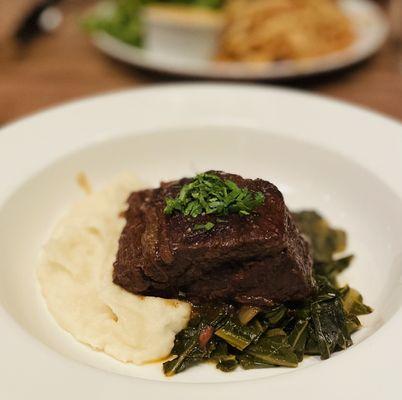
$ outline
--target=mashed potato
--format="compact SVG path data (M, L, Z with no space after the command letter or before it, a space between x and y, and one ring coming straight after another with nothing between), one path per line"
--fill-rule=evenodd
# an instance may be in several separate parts
M167 357L173 345L175 334L185 327L189 319L191 309L188 303L151 297L135 296L112 283L113 264L118 247L118 240L125 221L119 214L126 209L126 200L130 192L139 188L138 180L129 175L122 175L100 192L91 194L73 206L57 225L42 252L38 269L38 277L44 298L51 313L61 327L69 332L78 340L108 354L121 361L139 364Z

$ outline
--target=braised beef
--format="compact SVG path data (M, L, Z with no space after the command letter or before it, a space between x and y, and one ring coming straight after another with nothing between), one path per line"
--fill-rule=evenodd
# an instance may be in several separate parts
M244 179L240 176L221 172L213 172L222 178L234 181L239 187L262 192L265 197L264 204L247 216L229 214L218 221L215 215L201 215L195 218L187 217L180 213L169 215L164 214L166 197L176 197L183 185L192 180L187 178L162 184L159 188L133 192L128 199L128 209L125 215L127 221L119 242L119 248L114 266L114 282L132 293L170 298L185 297L195 302L223 301L261 306L304 299L312 293L314 286L312 275L312 260L308 245L299 232L279 190L272 183L259 179ZM195 229L196 224L204 224L209 221L215 223L214 228L208 231Z

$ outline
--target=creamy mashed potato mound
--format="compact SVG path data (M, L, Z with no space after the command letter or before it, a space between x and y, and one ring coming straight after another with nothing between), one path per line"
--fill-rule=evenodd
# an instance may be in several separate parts
M130 174L120 176L101 191L90 194L73 206L57 224L41 254L38 270L38 277L44 298L51 313L61 327L72 334L76 339L121 361L141 364L163 358L169 355L174 341L175 334L185 327L189 319L191 308L189 304L180 301L134 295L113 284L112 279L113 264L118 247L118 240L126 220L119 215L127 208L126 201L131 191L140 189L140 183Z

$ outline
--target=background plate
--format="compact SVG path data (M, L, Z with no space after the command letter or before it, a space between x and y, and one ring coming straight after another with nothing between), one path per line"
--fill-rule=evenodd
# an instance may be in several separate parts
M252 80L274 80L288 78L294 78L328 72L349 66L365 59L373 54L383 45L388 33L388 22L379 6L368 0L341 0L342 7L353 23L357 36L355 43L342 51L336 52L324 57L306 60L248 64L228 62L220 63L207 60L203 61L184 58L168 57L129 45L105 33L98 33L93 35L93 42L97 48L112 57L133 65L165 73L206 78Z

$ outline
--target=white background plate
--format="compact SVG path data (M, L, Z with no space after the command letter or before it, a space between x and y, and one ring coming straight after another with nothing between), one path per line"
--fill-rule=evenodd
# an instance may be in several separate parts
M271 80L287 78L293 78L331 71L343 68L361 61L375 53L384 44L388 31L388 23L379 6L368 0L341 0L341 6L352 21L357 36L354 43L344 50L329 55L314 59L295 61L285 61L269 63L256 63L252 64L238 63L220 63L207 60L198 60L187 58L168 57L164 54L153 53L149 51L131 46L105 33L98 33L92 36L95 46L108 55L130 64L141 67L166 73L207 78L256 80L261 79L267 79Z
M192 399L220 398L241 399L245 397L265 395L304 399L338 399L346 395L366 399L397 398L400 388L402 345L402 244L402 129L400 124L375 114L331 100L287 90L229 85L173 85L118 93L72 103L28 118L4 128L0 133L0 333L0 398L8 399L129 399L142 397L172 399L188 397ZM277 182L291 208L315 207L350 234L350 250L358 256L345 279L361 290L376 312L363 319L364 327L354 338L356 345L324 362L311 357L297 369L272 369L224 374L207 365L194 368L171 379L164 378L158 364L140 367L120 363L79 343L59 328L48 314L35 280L35 261L40 247L47 237L50 229L69 204L82 195L74 182L75 173L84 170L96 185L104 183L120 170L131 170L154 186L162 179L178 177L209 168L223 169L252 177L258 176Z

